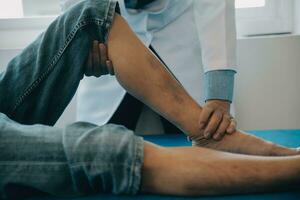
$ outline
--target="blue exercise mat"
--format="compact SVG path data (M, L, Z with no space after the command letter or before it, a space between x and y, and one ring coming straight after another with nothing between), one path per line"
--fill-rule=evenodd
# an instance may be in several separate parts
M286 192L266 193L261 194L241 195L215 196L217 197L193 197L195 198L187 197L162 196L156 195L148 195L126 196L117 196L109 194L102 194L85 197L77 198L72 198L72 200L96 200L100 199L117 200L124 200L143 199L148 200L152 199L157 200L178 200L189 199L193 200L197 199L202 200L253 200L251 199L260 200L300 200L300 191L290 191ZM300 147L300 130L269 130L267 131L249 131L247 132L257 136L276 143L282 145L289 147ZM189 146L192 144L187 141L185 135L159 135L155 136L144 136L145 140L164 146ZM66 198L59 198L47 197L38 200L66 200ZM32 198L32 200L37 200L37 198Z

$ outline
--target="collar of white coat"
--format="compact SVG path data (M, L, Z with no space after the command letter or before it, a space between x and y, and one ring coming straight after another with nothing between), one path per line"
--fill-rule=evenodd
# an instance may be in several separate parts
M150 45L153 37L153 32L160 30L167 25L183 14L185 10L191 6L194 0L157 0L153 2L148 5L143 9L135 10L137 9L126 9L124 0L118 0L122 16L126 19L130 26L147 47Z

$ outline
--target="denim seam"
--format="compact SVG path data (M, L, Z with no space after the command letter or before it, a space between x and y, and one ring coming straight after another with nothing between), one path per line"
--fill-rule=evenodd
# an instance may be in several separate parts
M108 34L110 30L109 30L112 25L115 12L116 7L118 3L112 0L109 2L109 6L108 6L106 11L105 28L106 32L104 36L105 40L106 42L108 38Z
M44 161L46 162L34 161L0 161L0 166L3 165L28 165L29 162L32 165L45 165L43 164L52 165L67 165L67 162L50 162Z
M117 166L124 166L128 167L132 166L128 164L122 164L119 163L115 164L117 163L110 164L112 163L106 164L108 163L104 164L106 163L102 164L104 163L99 164L95 164L93 163L94 161L95 160L91 161L77 162L70 164L70 168L79 168L93 165L94 166L104 166L108 167Z
M136 194L139 190L139 188L141 180L141 174L137 174L141 171L141 166L143 162L143 149L144 147L143 142L144 142L142 138L140 137L136 137L135 146L135 153L134 160L130 168L131 172L130 171L129 182L127 192L131 194Z
M99 19L88 19L88 18L83 21L79 22L75 25L75 28L71 31L67 37L66 41L64 43L63 47L59 49L58 53L55 55L54 56L52 60L46 69L46 71L39 76L39 78L34 81L25 91L18 99L15 105L12 110L12 113L21 105L26 97L30 95L33 91L51 72L52 71L64 52L76 35L77 32L83 27L90 24L94 24L93 23L99 26L102 26L103 24L103 20Z
M137 141L135 142L134 151L134 159L132 161L132 163L131 163L127 173L129 174L127 182L128 182L127 186L127 190L126 193L131 193L131 189L133 185L134 173L134 166L136 165L137 151Z

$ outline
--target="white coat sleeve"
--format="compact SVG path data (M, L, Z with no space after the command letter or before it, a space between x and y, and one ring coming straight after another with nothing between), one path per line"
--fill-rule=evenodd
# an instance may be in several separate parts
M236 38L235 15L235 11L234 0L194 0L194 9L195 21L197 28L201 48L203 65L205 74L204 73L205 96L206 101L208 100L217 99L226 100L232 103L234 83L234 78L236 71Z

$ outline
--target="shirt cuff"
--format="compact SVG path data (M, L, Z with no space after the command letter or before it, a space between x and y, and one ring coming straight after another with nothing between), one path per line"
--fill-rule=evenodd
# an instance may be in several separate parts
M236 71L232 70L216 70L212 71L209 71L204 74L205 97L205 101L212 100L223 100L227 101L232 102L233 98L234 82L234 78Z

